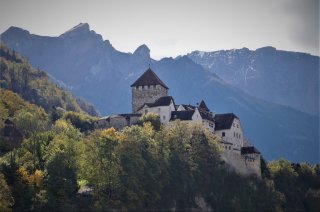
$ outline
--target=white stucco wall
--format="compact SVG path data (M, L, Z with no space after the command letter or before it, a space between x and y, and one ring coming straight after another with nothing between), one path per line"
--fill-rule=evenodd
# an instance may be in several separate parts
M171 118L171 112L176 110L175 109L173 102L172 100L169 106L165 106L151 107L146 106L139 110L138 113L144 114L149 113L155 113L159 115L161 123L165 124L169 122Z
M206 127L210 132L215 133L215 123L211 121L204 119L203 119L202 123L204 127Z
M244 145L244 135L242 127L239 119L235 118L230 129L218 130L214 132L223 140L229 142L233 144L233 148L239 149L240 150ZM225 136L223 138L222 133L225 132Z

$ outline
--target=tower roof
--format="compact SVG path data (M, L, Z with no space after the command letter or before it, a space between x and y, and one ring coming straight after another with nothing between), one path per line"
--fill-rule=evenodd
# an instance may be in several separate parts
M161 80L154 72L154 71L149 68L130 86L132 87L137 86L154 85L160 85L167 89L169 89Z
M202 100L199 105L199 109L202 109L206 111L210 111L209 110L205 102L203 101L205 100Z

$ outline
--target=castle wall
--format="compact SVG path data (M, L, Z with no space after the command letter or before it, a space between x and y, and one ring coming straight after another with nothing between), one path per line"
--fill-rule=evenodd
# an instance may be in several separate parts
M223 148L223 152L221 153L221 157L226 163L229 166L230 170L237 172L239 174L247 176L254 175L258 177L261 177L260 156L260 154L250 154L241 155L241 154L240 150L234 149L232 148L230 149L228 144L220 143Z
M148 107L143 108L138 111L138 113L143 114L150 113L154 113L159 115L161 123L163 123L164 124L169 122L171 118L171 112L175 110L175 108L173 102L171 102L169 106L161 106L148 108Z
M142 86L132 87L132 109L133 113L136 113L139 108L145 103L152 103L154 102L161 97L169 95L168 94L168 90L162 86L160 85L152 85L148 86Z
M140 116L134 116L127 118L123 116L114 115L116 116L111 116L105 119L104 118L99 120L96 125L97 128L110 128L112 127L116 129L116 130L120 130L127 126L130 126L136 124L139 120Z
M202 121L203 126L207 128L210 132L215 133L215 123L211 121L203 119L203 123Z
M233 143L234 147L234 148L241 149L244 145L243 131L239 120L235 118L230 129L218 130L215 132L222 140ZM224 131L225 135L223 138L222 134Z

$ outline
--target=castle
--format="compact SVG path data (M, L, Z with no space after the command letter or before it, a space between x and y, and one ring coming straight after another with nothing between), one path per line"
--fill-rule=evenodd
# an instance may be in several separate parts
M99 128L112 127L118 130L122 129L123 127L136 124L141 116L148 113L155 113L159 115L161 123L165 124L171 121L179 119L184 122L193 123L200 123L212 133L216 134L220 139L220 144L223 149L220 157L228 164L230 169L235 171L240 174L245 175L254 175L261 178L261 166L260 168L261 153L253 146L249 146L244 137L243 129L239 118L234 113L220 114L215 114L211 112L203 100L198 104L196 106L183 104L177 105L172 97L167 95L169 89L154 72L154 71L149 68L131 85L132 93L132 113L128 114L120 114L107 116L100 119L97 124Z

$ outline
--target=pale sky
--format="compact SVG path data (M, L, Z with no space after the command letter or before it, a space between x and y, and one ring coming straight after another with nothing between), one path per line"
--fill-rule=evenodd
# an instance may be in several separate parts
M252 50L266 46L273 46L278 49L303 52L319 55L319 0L196 0L117 0L113 1L103 0L84 1L80 0L0 0L0 34L12 25L26 29L33 34L52 36L58 36L79 23L88 23L91 29L102 36L106 40L110 40L111 44L117 49L124 52L132 52L142 44L146 44L151 50L151 56L156 59L164 57L174 57L188 53L195 50L211 51L247 47Z

